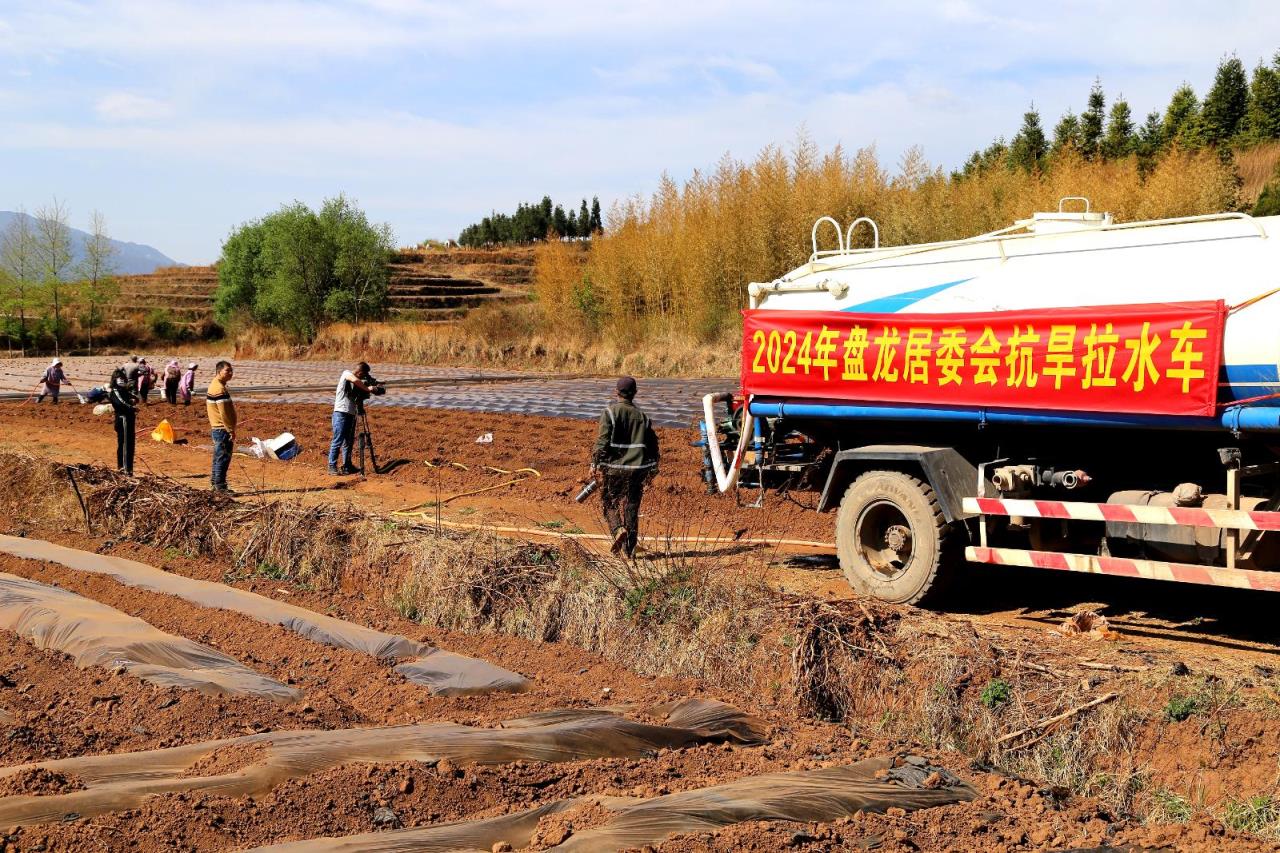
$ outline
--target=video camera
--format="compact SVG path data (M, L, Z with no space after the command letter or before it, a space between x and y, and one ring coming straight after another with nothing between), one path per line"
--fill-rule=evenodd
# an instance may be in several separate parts
M359 388L352 385L349 390L352 397L356 402L358 414L364 414L364 402L371 396L383 396L386 392L386 387L372 376L368 376L362 380L368 391L363 391Z

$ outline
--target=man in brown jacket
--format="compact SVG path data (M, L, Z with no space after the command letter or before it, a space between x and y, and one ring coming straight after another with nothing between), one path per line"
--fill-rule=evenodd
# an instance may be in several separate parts
M656 473L660 455L657 437L650 420L633 402L637 389L635 378L621 377L616 384L617 400L609 405L601 415L598 434L592 457L592 471L600 480L603 512L612 537L611 550L615 553L624 552L628 558L633 557L638 537L639 512L645 484Z

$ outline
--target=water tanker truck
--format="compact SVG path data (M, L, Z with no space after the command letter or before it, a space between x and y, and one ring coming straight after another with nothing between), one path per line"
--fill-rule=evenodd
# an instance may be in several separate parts
M829 217L815 222L809 263L773 281L749 284L742 345L741 392L704 397L705 476L709 492L777 488L813 490L818 511L833 512L839 564L854 589L894 602L937 602L974 562L1280 591L1280 217L1256 218L1236 213L1120 223L1082 199L1063 199L1057 211L1036 214L1005 229L958 241L883 247L874 222L859 218L845 230ZM832 230L837 247L820 251L819 235ZM851 247L861 233L870 248Z

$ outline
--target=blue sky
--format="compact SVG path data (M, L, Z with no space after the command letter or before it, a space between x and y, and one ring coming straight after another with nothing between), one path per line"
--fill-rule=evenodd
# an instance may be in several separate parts
M231 227L297 198L314 205L340 191L357 199L374 219L391 223L401 244L451 235L486 212L547 194L569 203L598 194L603 202L652 191L664 170L679 180L728 153L747 160L766 144L791 141L802 125L822 147L874 145L890 169L906 147L919 144L931 162L951 168L1000 133L1011 137L1031 101L1041 110L1047 130L1068 106L1079 112L1095 76L1111 98L1122 92L1139 118L1163 105L1183 80L1203 94L1222 55L1234 52L1250 67L1280 48L1280 2L1079 2L997 4L955 0L886 3L632 2L521 3L493 0L456 3L383 0L288 2L0 0L0 209L36 208L54 196L67 201L80 228L94 207L104 212L114 238L148 243L182 262L212 262Z

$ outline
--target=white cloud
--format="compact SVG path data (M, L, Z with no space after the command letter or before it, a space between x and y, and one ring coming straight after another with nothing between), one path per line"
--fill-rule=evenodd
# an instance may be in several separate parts
M168 102L128 92L112 92L101 97L96 101L94 108L99 117L107 121L118 122L140 121L160 119L173 115L174 111L173 105Z

